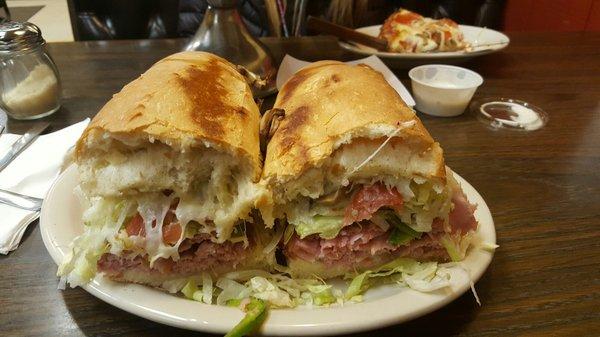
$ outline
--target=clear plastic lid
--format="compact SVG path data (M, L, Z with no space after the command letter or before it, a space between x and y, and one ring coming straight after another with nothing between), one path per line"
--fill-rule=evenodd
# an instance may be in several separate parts
M506 129L524 131L533 131L541 128L548 122L548 116L541 108L523 101L507 98L497 98L493 97L478 100L471 103L470 108L471 112L475 114L479 120L493 128L498 129Z

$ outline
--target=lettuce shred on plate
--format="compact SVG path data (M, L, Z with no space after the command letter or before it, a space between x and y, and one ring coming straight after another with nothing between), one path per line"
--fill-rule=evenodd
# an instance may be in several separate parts
M230 272L217 279L214 285L209 275L205 274L201 277L189 278L181 290L182 295L189 299L210 304L228 305L251 298L261 300L276 308L288 308L300 305L311 306L325 306L336 303L341 304L345 302L360 302L365 291L378 284L393 283L421 292L430 292L446 287L450 285L450 278L449 265L441 265L436 262L420 262L407 258L399 258L383 266L356 275L346 275L347 285L345 292L341 289L316 278L312 279L298 279L292 278L283 273L271 273L261 270L250 270Z
M336 303L341 305L345 302L360 302L365 291L375 285L385 283L395 283L420 292L430 292L450 286L450 268L457 267L463 270L469 278L470 288L478 304L481 305L468 269L460 262L451 262L440 265L436 262L420 262L407 258L399 258L376 269L363 272L357 275L345 275L350 282L344 292L321 280L316 279L293 279L283 274L268 273L262 270L251 270L240 272L231 272L218 279L215 287L217 295L216 304L238 307L246 312L245 316L225 337L243 336L254 332L264 321L268 307L294 307L298 305L317 306L325 306ZM182 294L189 299L210 303L202 295L196 279L190 279L182 290ZM449 237L444 245L455 258L465 255L464 243ZM499 245L479 241L474 247L488 251L494 251ZM208 281L212 288L212 281L207 280L207 275L203 275L202 289Z

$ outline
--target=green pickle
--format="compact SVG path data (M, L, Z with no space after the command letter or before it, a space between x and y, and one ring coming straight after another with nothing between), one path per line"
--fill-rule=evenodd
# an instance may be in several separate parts
M267 307L264 301L255 298L251 298L249 303L245 306L246 315L237 325L233 327L231 331L224 336L227 337L239 337L248 335L257 329L262 323L266 317L267 311Z

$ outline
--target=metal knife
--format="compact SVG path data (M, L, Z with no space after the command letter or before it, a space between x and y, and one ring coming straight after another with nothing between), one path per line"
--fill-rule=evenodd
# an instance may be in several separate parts
M38 137L50 124L46 122L35 125L30 129L16 141L12 144L8 152L1 157L0 158L0 171L4 169L16 156Z

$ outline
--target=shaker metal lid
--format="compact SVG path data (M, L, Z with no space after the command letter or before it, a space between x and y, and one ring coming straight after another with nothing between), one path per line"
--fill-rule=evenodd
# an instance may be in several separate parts
M46 43L42 36L41 31L36 25L28 22L18 22L11 21L0 24L0 53L19 51L23 51L35 48Z

